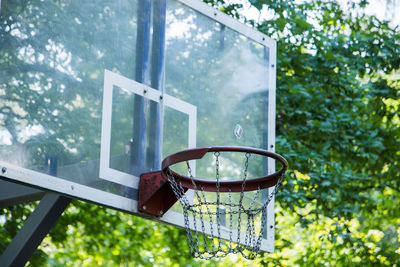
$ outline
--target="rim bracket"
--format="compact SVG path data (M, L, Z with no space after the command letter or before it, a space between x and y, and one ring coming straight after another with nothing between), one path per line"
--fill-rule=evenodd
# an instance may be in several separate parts
M140 176L138 206L139 211L153 216L160 217L168 211L177 201L177 199L167 179L163 177L160 171L156 172L145 173ZM185 192L188 190L186 188Z

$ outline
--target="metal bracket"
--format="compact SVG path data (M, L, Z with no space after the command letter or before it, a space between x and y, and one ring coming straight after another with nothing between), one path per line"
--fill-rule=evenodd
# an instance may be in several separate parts
M145 213L158 217L160 217L171 208L173 204L177 202L177 199L167 179L162 176L161 172L151 172L149 173L145 173L140 176L138 206L138 211ZM187 190L185 188L185 193Z
M20 204L24 203L28 203L33 201L40 200L44 196L45 192L28 186L23 185L0 179L0 208L2 208Z
M71 200L70 198L54 193L46 193L34 211L28 218L23 226L3 253L0 258L0 262L2 266L24 266L31 257L34 252L62 214L67 207Z

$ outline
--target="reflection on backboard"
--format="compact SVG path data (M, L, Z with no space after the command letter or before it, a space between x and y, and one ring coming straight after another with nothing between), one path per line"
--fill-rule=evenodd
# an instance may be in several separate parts
M0 93L3 100L0 104L0 167L4 168L2 175L6 179L57 192L140 216L145 216L137 210L138 186L141 173L159 170L163 158L178 151L195 147L222 146L245 146L273 150L275 141L275 84L276 44L272 39L195 0L167 0L147 1L120 0L90 2L72 1L50 2L27 1L22 9L19 3L2 2L1 21L13 18L12 27L1 28L1 34L7 37L5 47L8 56L2 62L8 70L0 78ZM274 213L273 204L268 207L266 219L267 229L263 235L261 250L274 251ZM175 206L158 221L184 227L181 207ZM253 167L254 172L263 175L273 173L276 165L272 159L258 161ZM208 160L193 167L193 174L206 176L210 172ZM230 159L224 171L236 172L235 168L228 170L234 159ZM261 195L268 195L268 189L264 189ZM190 189L187 196L194 195Z

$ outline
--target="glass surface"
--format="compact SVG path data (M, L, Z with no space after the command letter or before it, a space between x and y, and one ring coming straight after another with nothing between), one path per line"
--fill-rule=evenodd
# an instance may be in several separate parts
M76 182L123 195L131 195L131 190L98 178L101 128L103 79L104 70L108 69L121 74L131 79L135 78L137 19L137 1L117 0L119 1L23 1L9 1L2 3L0 36L2 36L0 54L0 66L5 70L0 76L0 159L19 166L58 176Z
M140 175L140 173L132 173L138 169L130 167L132 153L134 152L133 146L133 127L134 105L134 101L135 95L128 91L114 85L113 91L112 110L111 137L110 148L110 160L109 167L120 171L136 175Z
M130 79L154 84L153 77L156 48L155 24L159 22L154 14L144 14L139 11L139 1L120 0L119 1L74 1L27 1L23 3L8 1L2 3L0 34L2 38L0 52L0 160L23 167L117 194L136 198L137 191L99 178L99 166L103 100L103 90L105 69L118 73ZM159 81L165 82L165 93L191 104L197 108L196 147L206 146L233 145L267 148L268 88L268 49L250 39L177 1L169 0L167 4L165 50L165 77L159 76ZM153 115L158 112L153 110L159 104L115 86L112 102L110 168L137 175L145 171L155 171L160 160L149 157L158 148L153 125L159 123ZM162 122L158 125L162 135L162 158L178 151L188 148L189 116L170 107L164 107ZM143 109L147 110L145 136L145 155L143 168L134 168L140 159L131 156L138 148L138 128L135 124L135 116L139 116L137 101L143 102ZM136 53L143 43L139 41L138 14L143 17L152 18L150 36L147 44L150 56L146 66L142 66L142 53ZM240 172L243 167L243 159L233 156L222 173L224 179ZM205 176L214 174L211 159L197 164L197 173ZM250 166L252 177L258 177L266 168L265 162L261 171ZM154 87L163 88L162 84ZM234 173L223 173L229 170Z
M178 97L196 106L198 114L197 135L197 146L234 145L239 145L257 147L265 147L266 143L263 139L263 134L266 130L264 123L267 117L267 96L269 71L264 56L264 47L256 43L236 32L192 10L186 6L175 1L168 1L167 10L166 51L166 93ZM235 135L235 129L238 125L243 131L240 135Z
M268 117L268 92L269 78L268 49L237 32L203 15L176 1L167 1L166 58L166 78L165 85L167 93L180 98L197 107L197 147L214 146L246 146L267 149ZM243 173L244 155L232 154L225 162L221 159L223 179L243 179ZM215 180L215 160L212 155L208 155L203 159L197 161L196 176ZM253 178L265 175L266 171L266 164L261 157L254 156L250 163L249 173Z
M163 145L163 153L162 158L166 157L177 152L188 148L188 134L189 120L188 115L178 111L164 105L164 110Z

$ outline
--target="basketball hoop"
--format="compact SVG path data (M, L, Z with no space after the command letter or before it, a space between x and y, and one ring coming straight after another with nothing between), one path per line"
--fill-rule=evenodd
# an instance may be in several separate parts
M254 259L259 251L266 226L267 207L278 189L288 165L286 160L278 154L264 150L246 147L208 147L202 148L188 149L169 156L162 161L162 171L142 174L139 188L139 211L156 216L161 216L178 200L182 206L189 247L193 256L204 259L209 259L215 257L223 257L230 253L239 253L248 259ZM249 178L249 163L251 158L256 156L262 157L264 163L269 158L276 160L282 165L281 169L275 173L254 178ZM190 161L202 159L208 153L213 153L215 168L215 179L206 179L193 177ZM234 154L236 161L243 153L243 169L238 177L221 177L221 159L223 153ZM172 166L186 161L188 176L173 170ZM189 199L186 193L189 189L193 190L194 200Z

